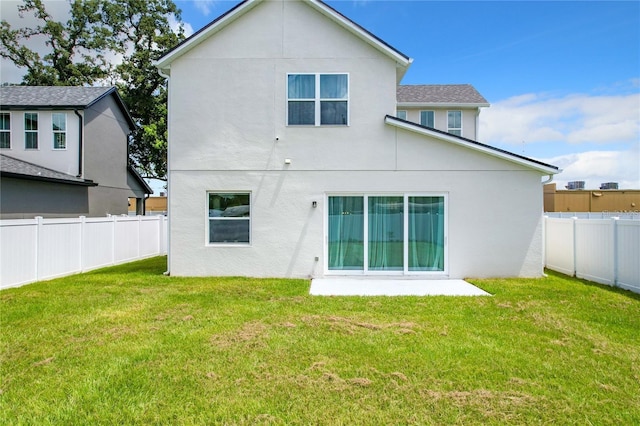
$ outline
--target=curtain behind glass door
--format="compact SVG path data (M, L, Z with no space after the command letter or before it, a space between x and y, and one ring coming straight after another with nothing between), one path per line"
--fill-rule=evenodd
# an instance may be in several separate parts
M334 197L329 197L328 204L329 215L328 222L328 253L329 261L328 265L330 270L364 270L364 208L363 197L336 196Z

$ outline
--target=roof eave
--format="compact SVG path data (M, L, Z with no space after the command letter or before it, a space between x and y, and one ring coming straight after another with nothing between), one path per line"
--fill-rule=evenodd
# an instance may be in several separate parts
M449 107L472 108L481 108L490 107L490 103L472 103L438 102L398 102L397 105L399 107L414 108L425 107Z
M188 52L217 32L221 30L229 24L257 5L261 0L245 0L240 3L217 18L170 50L152 64L167 75L170 75L170 65L174 60Z
M41 176L37 176L25 174L9 172L5 171L0 171L0 176L11 178L30 180L64 184L89 187L90 186L98 186L98 184L90 180L85 180L81 181L61 179L49 177Z
M128 168L129 171L134 177L141 185L144 189L146 194L153 194L154 192L147 183L137 171L133 166L129 165Z
M461 146L469 148L479 152L509 161L535 170L545 175L559 174L561 171L558 167L551 165L513 153L475 141L423 126L411 122L387 115L385 118L385 123L402 129L429 136Z

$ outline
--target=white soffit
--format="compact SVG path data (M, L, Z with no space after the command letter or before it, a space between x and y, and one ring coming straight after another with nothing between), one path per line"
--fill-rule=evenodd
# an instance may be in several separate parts
M416 124L397 119L390 116L385 116L385 123L392 126L416 133L429 136L440 140L458 145L521 165L535 170L547 175L561 173L560 169L516 154L476 142L466 140L461 138L425 128Z

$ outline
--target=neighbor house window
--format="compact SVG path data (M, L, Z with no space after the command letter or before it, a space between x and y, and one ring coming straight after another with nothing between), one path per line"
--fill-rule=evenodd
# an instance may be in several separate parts
M420 125L428 127L433 128L435 127L434 122L435 122L434 117L434 111L420 111Z
M348 74L288 74L287 79L288 125L348 125Z
M462 136L462 111L447 111L447 132L458 136Z
M208 198L208 235L207 240L209 244L250 244L250 219L251 215L250 210L250 193L240 193L212 192L207 194Z
M38 113L25 113L24 116L25 143L25 149L38 149Z
M405 110L398 110L396 116L400 119L407 120L407 111Z
M53 113L52 116L53 147L55 149L66 149L66 113Z
M0 148L10 149L11 145L10 118L10 113L1 112L0 115Z

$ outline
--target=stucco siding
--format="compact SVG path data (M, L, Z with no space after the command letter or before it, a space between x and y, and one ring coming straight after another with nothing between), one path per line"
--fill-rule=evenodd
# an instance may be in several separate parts
M325 243L326 195L348 193L355 194L424 193L444 194L448 199L448 250L449 278L501 276L539 276L542 272L541 241L534 234L539 231L542 201L539 187L539 175L533 172L474 171L428 171L394 172L346 171L342 172L292 171L239 172L235 171L181 171L172 173L171 218L171 244L170 271L176 275L241 275L271 277L281 276L296 277L322 276L326 273ZM251 245L247 247L207 245L207 191L239 191L251 193ZM496 209L499 204L510 205L508 209ZM317 208L312 207L312 201L317 201Z
M302 2L263 2L171 63L169 102L169 194L170 240L169 265L170 274L191 276L240 275L266 277L319 277L327 274L327 196L343 194L441 194L447 199L447 268L443 274L452 278L502 276L541 276L542 268L540 223L542 210L541 172L517 162L490 155L438 138L385 124L385 115L395 115L397 62ZM349 126L287 126L287 73L347 73L349 77ZM243 246L209 245L207 192L247 192L251 194L251 244ZM474 138L477 109L463 109L463 136ZM436 126L446 131L446 107L436 117Z
M1 181L0 202L0 219L20 219L33 218L37 216L47 217L75 217L88 214L88 187L84 186L3 177Z
M127 166L127 136L130 131L127 121L112 96L108 96L86 110L85 115L84 154L84 178L90 179L100 185L89 189L89 216L103 216L107 214L117 215L128 213L128 198L133 193L127 182L128 171Z

